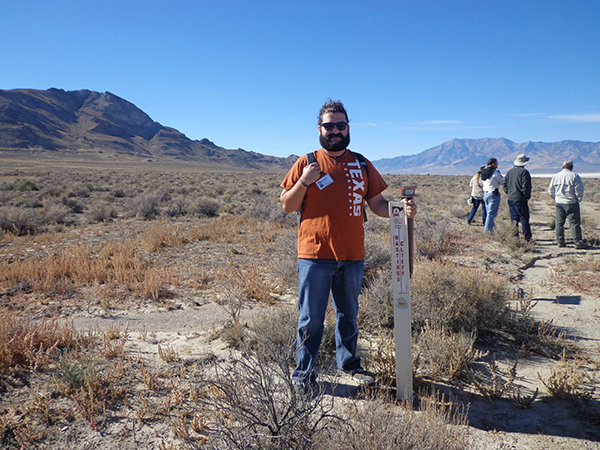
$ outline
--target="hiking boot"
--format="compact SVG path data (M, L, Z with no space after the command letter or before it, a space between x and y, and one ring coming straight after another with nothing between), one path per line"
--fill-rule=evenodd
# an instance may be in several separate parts
M349 370L343 370L344 372L349 374L361 385L370 385L375 383L375 377L373 373L367 371L361 367Z
M583 242L580 242L575 245L576 250L577 249L587 249L588 247L588 245L587 244Z
M558 242L557 246L558 244L558 248L559 247L563 248L567 246L566 245L564 242Z

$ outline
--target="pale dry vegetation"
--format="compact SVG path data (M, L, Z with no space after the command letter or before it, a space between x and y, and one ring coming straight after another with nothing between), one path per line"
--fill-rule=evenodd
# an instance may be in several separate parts
M435 391L441 386L457 392L469 391L490 400L514 398L528 407L539 394L523 394L515 384L520 360L540 354L557 362L550 375L539 380L549 396L595 403L595 367L551 321L534 320L532 296L518 291L519 268L536 256L535 244L528 246L513 237L505 203L500 209L497 232L492 238L465 224L468 208L459 193L467 192L468 177L414 176L385 176L390 186L385 197L398 198L401 185L417 185L420 212L415 222L416 241L415 268L411 285L415 382L420 388L416 410L395 400L395 372L388 222L368 212L364 290L360 298L359 327L368 347L364 365L377 375L379 389L358 392L355 399L339 399L321 392L311 400L297 396L290 379L295 350L296 236L297 216L284 214L278 200L282 174L187 172L33 173L5 172L0 180L0 444L4 448L64 448L60 430L81 426L118 438L125 448L137 448L145 429L154 429L154 448L286 448L448 449L471 448L463 403ZM65 318L90 315L104 318L131 309L139 312L194 308L207 303L220 304L229 320L212 331L211 339L220 339L229 346L229 357L190 358L168 343L157 343L158 362L132 350L129 330L120 328L77 330ZM586 260L574 259L554 269L552 282L582 293L600 290L600 263L590 256ZM333 312L329 310L318 369L331 376L335 349ZM588 218L583 227L588 241L598 240L598 225ZM534 180L534 195L544 199L547 180ZM597 180L585 180L591 200L600 187ZM498 340L514 350L497 355L493 346ZM251 321L241 313L253 310ZM140 341L152 338L139 331Z

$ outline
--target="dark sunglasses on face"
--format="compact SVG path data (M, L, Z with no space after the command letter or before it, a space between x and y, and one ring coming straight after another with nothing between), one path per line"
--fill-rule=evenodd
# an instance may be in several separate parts
M328 122L326 123L322 123L321 126L327 131L331 131L335 128L334 127L338 129L340 131L344 131L348 125L347 122L338 122L334 123L332 122Z

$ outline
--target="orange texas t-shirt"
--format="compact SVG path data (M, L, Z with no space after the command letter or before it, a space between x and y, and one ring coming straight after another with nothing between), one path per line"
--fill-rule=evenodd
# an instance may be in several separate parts
M354 154L349 150L335 159L329 156L321 149L315 153L322 175L319 181L310 185L305 194L298 234L298 257L309 259L360 260L365 258L363 216L364 201L376 196L387 188L387 184L368 159L368 176L362 169ZM290 190L301 177L303 169L307 164L306 157L302 156L298 159L281 184L282 189Z

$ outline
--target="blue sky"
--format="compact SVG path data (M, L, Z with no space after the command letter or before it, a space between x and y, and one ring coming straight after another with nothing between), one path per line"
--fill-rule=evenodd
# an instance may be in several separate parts
M101 0L0 0L0 39L2 43L0 89L22 88L109 91L135 104L161 124L178 129L192 139L207 138L226 148L241 148L275 156L301 155L318 147L316 120L319 108L328 97L343 100L351 119L351 148L373 160L420 152L454 138L504 137L517 142L575 140L600 142L600 0L489 0L305 1Z

